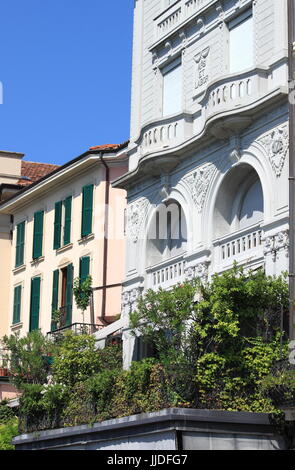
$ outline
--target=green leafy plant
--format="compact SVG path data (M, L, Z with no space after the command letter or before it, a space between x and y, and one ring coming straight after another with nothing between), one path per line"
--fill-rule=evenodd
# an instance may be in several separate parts
M92 293L92 278L91 276L87 276L87 277L82 283L80 278L78 277L74 279L73 293L74 293L75 300L77 307L82 311L83 321L84 324L84 316L85 312L88 307L89 306Z
M14 450L14 445L12 444L12 440L18 433L18 420L17 418L13 418L4 424L0 424L0 451L5 450Z
M261 411L271 412L274 404L261 393L261 381L270 371L273 364L287 353L283 340L284 332L280 331L282 312L288 311L288 286L284 276L276 278L267 277L262 270L251 273L235 266L232 270L213 277L209 284L203 284L199 281L181 284L168 291L148 291L146 295L140 299L136 311L131 314L131 323L135 334L140 334L145 341L152 342L158 357L168 374L175 393L179 400L200 407L234 410Z
M0 425L3 424L5 424L15 418L15 414L11 407L8 406L8 401L6 400L4 400L0 402Z
M2 339L3 348L7 351L5 357L9 364L10 374L10 381L15 385L18 390L22 390L24 385L28 383L38 384L47 382L47 378L50 368L46 357L53 355L56 350L56 346L38 330L36 330L27 334L25 337L21 337L17 334L6 336Z

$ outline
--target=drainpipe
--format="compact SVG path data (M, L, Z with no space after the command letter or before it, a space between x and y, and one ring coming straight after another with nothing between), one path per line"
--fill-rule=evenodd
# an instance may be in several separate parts
M295 148L294 144L295 106L289 98L289 199L289 218L290 254L289 277L290 312L289 313L289 334L290 340L295 340L295 308L294 304L295 296ZM293 84L295 79L295 0L288 0L288 38L289 60L289 85Z
M105 320L106 312L106 306L107 284L107 271L108 265L107 267L108 257L108 236L109 214L109 210L110 188L110 174L109 167L103 158L103 153L100 153L100 162L104 165L105 169L105 202L104 200L105 208L104 236L103 259L102 287L102 297L101 314L99 320L106 325L111 324Z

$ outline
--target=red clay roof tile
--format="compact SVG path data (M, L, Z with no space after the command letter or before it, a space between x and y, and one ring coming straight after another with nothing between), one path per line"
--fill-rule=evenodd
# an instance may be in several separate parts
M37 181L43 177L51 173L59 167L59 165L26 161L22 161L21 168L21 177L17 183L22 186L27 186Z

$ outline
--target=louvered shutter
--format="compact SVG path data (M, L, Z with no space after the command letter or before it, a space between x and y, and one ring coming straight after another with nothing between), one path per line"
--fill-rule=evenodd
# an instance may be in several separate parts
M55 212L54 231L54 249L59 249L61 245L61 233L62 213L62 202L59 202L55 203Z
M25 222L23 222L17 225L17 231L16 250L16 260L15 267L18 267L24 264L24 247L25 227Z
M89 185L84 187L83 188L83 193L82 214L82 225L81 236L84 237L92 233L92 223L93 201L93 185Z
M73 266L71 263L67 268L67 272L66 293L66 326L71 325L72 321L72 312L73 292Z
M21 298L22 286L20 285L14 288L14 296L13 315L13 324L16 324L20 322L21 302Z
M30 316L30 331L36 330L39 328L39 324L40 302L40 293L41 279L40 277L36 277L31 280L31 295Z
M90 257L82 257L84 258L80 258L80 272L79 276L80 280L81 283L85 281L89 274L90 266Z
M71 240L71 224L72 204L72 198L71 196L67 198L66 198L64 202L65 221L64 228L64 245L70 244Z
M33 259L36 259L42 256L43 234L43 229L44 213L43 211L39 211L34 214L34 228L33 249Z

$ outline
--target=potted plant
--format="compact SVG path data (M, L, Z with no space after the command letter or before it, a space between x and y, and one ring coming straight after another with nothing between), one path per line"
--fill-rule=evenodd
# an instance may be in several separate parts
M8 377L9 373L7 366L7 360L2 360L2 364L0 366L0 377Z

